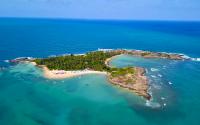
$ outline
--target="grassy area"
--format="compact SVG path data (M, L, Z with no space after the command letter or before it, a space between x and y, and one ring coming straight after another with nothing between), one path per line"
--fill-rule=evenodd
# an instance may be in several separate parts
M112 77L123 76L127 74L134 74L135 72L134 68L130 67L126 67L124 68L112 68L111 71L111 75Z

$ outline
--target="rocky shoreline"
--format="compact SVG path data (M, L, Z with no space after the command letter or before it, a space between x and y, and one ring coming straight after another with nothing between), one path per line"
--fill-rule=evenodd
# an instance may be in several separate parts
M111 50L108 52L114 52L122 54L137 56L145 58L158 58L163 59L178 60L187 60L187 58L185 58L183 54L170 53L162 52L155 52L140 50L131 50L121 49L117 49L115 50Z
M44 71L44 75L46 78L55 79L60 79L72 77L86 74L95 73L102 73L107 74L108 80L114 85L120 86L122 88L128 89L132 91L136 94L143 97L148 100L150 100L151 96L148 92L149 86L147 77L145 75L145 69L141 67L135 67L119 68L117 69L109 65L109 62L114 58L120 55L130 55L137 56L145 58L159 58L163 59L180 60L185 60L187 59L183 57L185 56L180 54L175 54L159 52L154 52L139 50L132 50L118 49L114 50L108 49L110 50L100 50L106 53L115 53L115 55L111 57L104 60L105 65L108 67L115 69L115 70L108 72L99 71L91 70L86 69L82 71L75 71L55 70L50 70L45 66L39 65L34 61L35 59L30 57L26 57L16 58L15 60L11 60L8 62L14 63L25 62L29 62L36 66L41 67ZM117 75L112 75L117 73L118 71Z
M121 87L132 91L136 94L143 97L148 100L152 99L151 98L151 96L148 92L148 90L149 86L147 77L145 75L145 69L140 67L133 67L134 71L135 71L134 74L128 73L127 74L114 77L110 74L108 74L108 80L113 84Z

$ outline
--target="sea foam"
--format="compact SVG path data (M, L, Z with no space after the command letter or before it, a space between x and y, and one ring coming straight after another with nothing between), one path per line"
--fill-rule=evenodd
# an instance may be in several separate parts
M4 60L4 62L9 63L9 60Z
M163 100L165 100L165 98L163 97L160 98Z
M181 57L187 60L196 61L200 62L200 58L193 58L185 54L180 53L176 53L182 56Z
M159 71L159 69L153 68L151 68L151 70L152 72Z
M195 61L200 62L200 58L191 58L192 61Z
M168 82L168 84L172 85L173 83L172 82Z
M161 86L156 84L152 84L152 86L156 89L161 89Z
M147 107L156 108L160 108L161 106L159 103L150 101L147 100L145 104Z
M188 60L195 61L196 61L200 62L200 58L196 57L198 58L193 58L185 54L181 54L183 58Z
M152 78L156 78L156 76L155 75L151 75Z

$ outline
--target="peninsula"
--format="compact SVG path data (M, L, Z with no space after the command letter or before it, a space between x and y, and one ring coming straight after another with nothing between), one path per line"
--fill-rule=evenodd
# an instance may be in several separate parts
M34 59L29 57L22 58L18 58L14 60L9 61L12 62L22 62L26 61L30 62L35 65L42 68L44 71L44 75L46 78L55 79L59 79L71 77L88 74L94 73L95 74L106 74L108 79L112 84L128 89L132 91L138 95L143 97L149 100L151 97L148 91L149 86L147 77L145 75L145 69L141 67L127 67L121 68L111 67L109 64L110 60L115 57L119 55L126 54L143 57L144 58L163 58L177 60L182 60L186 59L182 56L184 55L176 54L171 54L167 53L155 52L136 50L132 50L118 49L114 50L110 49L100 49L97 51L89 52L85 54L77 55L72 54L53 57L43 58L38 58Z

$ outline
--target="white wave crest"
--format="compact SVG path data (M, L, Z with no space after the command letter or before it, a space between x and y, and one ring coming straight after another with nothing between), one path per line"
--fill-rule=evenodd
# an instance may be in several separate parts
M4 62L9 63L9 60L4 60Z
M192 58L184 54L181 54L181 57L185 59L189 59Z
M196 61L200 62L200 58L193 58L185 54L179 53L181 56L183 58L187 60Z
M166 69L167 66L165 65L164 64L163 69Z
M181 57L188 60L200 62L200 58L193 58L184 54L181 54Z
M163 97L160 98L163 100L165 100L165 98Z
M192 61L195 61L200 62L200 58L191 58Z
M151 68L151 70L152 72L159 71L159 69L153 68Z
M200 61L200 58L196 58L196 61Z
M159 103L150 101L146 101L145 105L148 107L155 108L160 108L161 106Z
M156 76L155 75L151 75L152 78L156 78Z
M168 82L168 84L172 85L173 83L172 82Z

